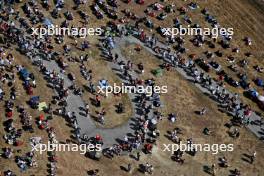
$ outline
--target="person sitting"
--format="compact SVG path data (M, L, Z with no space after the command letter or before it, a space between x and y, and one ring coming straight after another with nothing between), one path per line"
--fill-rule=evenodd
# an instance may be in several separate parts
M240 176L241 174L241 172L237 169L235 169L233 173L234 176Z
M264 72L264 68L258 65L254 66L254 69L259 72L262 73Z
M170 114L169 115L169 119L173 124L176 120L176 115L172 113Z
M183 164L184 163L184 159L182 158L184 154L183 151L182 151L178 149L178 150L173 153L173 160L179 163Z
M223 158L219 158L220 164L219 162L220 167L228 167L227 160L225 157L221 157Z
M13 150L11 148L5 147L7 148L3 148L3 152L2 156L5 158L11 158L13 155Z
M152 148L153 148L152 144L148 143L144 145L144 149L147 154L151 154L152 152Z
M204 106L200 112L200 115L204 115L206 112L207 110Z
M123 113L124 111L124 107L122 103L119 103L117 106L117 113Z
M234 131L230 132L230 136L234 138L238 138L240 134L238 129L236 128L235 127Z
M141 5L144 4L144 0L138 0L137 3Z
M90 176L98 176L98 174L99 170L97 169L93 170L88 171Z
M73 20L73 14L71 12L67 11L65 15L67 20Z
M205 129L204 127L203 133L206 135L210 135L211 133L211 131L206 127Z
M233 49L232 52L239 53L240 49L237 47Z
M4 176L16 176L16 174L15 174L10 170L8 170L4 172Z
M144 72L144 67L142 63L141 63L139 64L138 65L138 69L141 71L139 72L143 74Z

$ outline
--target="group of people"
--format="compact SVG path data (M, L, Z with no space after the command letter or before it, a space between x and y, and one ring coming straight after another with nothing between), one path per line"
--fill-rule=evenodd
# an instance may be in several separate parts
M154 35L150 36L146 34L143 30L139 28L138 23L133 29L129 26L124 26L128 28L121 27L113 28L115 31L117 28L117 34L123 34L128 35L132 33L139 39L147 46L151 48L155 52L167 63L175 67L181 68L186 72L191 74L195 83L199 84L209 92L210 96L214 97L220 105L224 108L227 113L232 114L233 119L231 121L233 125L249 125L250 121L250 117L252 113L252 110L250 106L242 103L237 93L234 94L230 92L224 87L223 80L216 82L207 74L201 69L197 67L193 58L185 59L180 55L187 50L183 46L184 42L183 38L179 37L175 39L173 38L173 42L169 41L172 40L168 37L168 41L167 45L157 45L157 39ZM204 44L205 40L211 42L210 46L212 47L216 45L216 40L211 36L209 36L209 39L204 36L200 35L194 37L194 45L198 47ZM228 36L222 36L221 41L223 48L229 48L232 37ZM217 72L221 73L223 70L219 64L213 61L208 68L212 67L216 69ZM179 43L177 47L175 52L171 50L171 43L175 42ZM202 116L207 110L204 106L200 112ZM134 78L125 71L124 70L124 75L127 75L130 80ZM212 25L219 25L217 21L215 20L212 22L209 20ZM204 132L209 135L212 132L207 128ZM215 54L219 56L217 57L222 57L223 54L219 51ZM173 140L178 141L177 135L173 135ZM140 63L139 67L142 71L144 67L142 63ZM182 156L181 153L176 155L179 160ZM225 76L225 81L232 80L227 78L227 75L223 75ZM246 43L248 45L252 44L248 39ZM207 10L203 10L203 13L209 14ZM108 40L110 38L110 42L111 41L115 40L108 36ZM240 174L236 168L236 175ZM173 116L171 121L175 121ZM210 57L213 56L212 52ZM207 72L210 70L204 70ZM237 134L234 136L238 136Z

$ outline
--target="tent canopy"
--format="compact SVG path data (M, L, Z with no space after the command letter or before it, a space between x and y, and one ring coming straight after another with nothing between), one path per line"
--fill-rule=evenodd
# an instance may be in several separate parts
M250 92L250 95L255 98L256 97L259 95L257 91L254 89L253 88Z
M39 102L40 98L39 96L33 96L32 98L31 96L30 102L35 103Z
M29 73L27 69L23 68L23 69L19 71L21 72L19 72L22 77L24 80L28 78L29 77Z
M163 69L159 68L152 71L152 73L156 76L162 76L162 70Z
M47 109L48 106L47 106L46 102L41 102L40 104L39 102L38 109L39 111L43 111L43 110Z

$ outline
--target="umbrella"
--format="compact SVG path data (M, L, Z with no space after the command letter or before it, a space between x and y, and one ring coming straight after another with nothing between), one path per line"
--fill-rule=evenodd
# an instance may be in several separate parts
M53 27L54 26L51 20L47 18L45 18L43 22L44 25L48 27Z
M155 76L159 77L157 76L162 76L162 69L158 68L159 69L152 70L152 72Z
M99 160L101 158L102 154L101 152L97 151L88 151L88 156L92 159Z
M37 96L33 96L33 98L32 96L30 100L33 101L39 101L39 98L41 97Z
M38 110L41 111L45 110L47 107L47 106L46 102L41 102L38 106Z
M19 74L20 72L20 74L23 78L25 80L29 77L29 73L27 69L23 68L25 69L20 70Z
M264 96L258 96L258 100L262 102L264 102Z
M256 84L259 86L263 86L264 84L263 80L262 80L258 78L256 80Z
M250 91L250 95L255 98L259 95L257 91L254 89Z
M100 80L99 83L100 87L104 89L108 87L109 85L107 80L103 79L104 80Z
M151 123L154 125L158 124L157 123L157 120L155 119L151 119Z
M31 105L35 105L39 103L40 97L38 96L33 96L32 98L31 96L30 103Z

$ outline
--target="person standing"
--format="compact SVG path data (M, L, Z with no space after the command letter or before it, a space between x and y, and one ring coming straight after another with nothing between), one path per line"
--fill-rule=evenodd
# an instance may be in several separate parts
M130 173L132 169L132 167L131 163L129 163L127 168L127 172Z
M201 109L203 110L200 111L200 115L204 115L206 112L207 111L205 107Z
M101 100L99 95L96 95L95 101L96 99L96 105L97 107L101 107Z
M87 118L89 116L90 112L90 108L88 103L87 102L85 109Z
M254 151L253 155L250 156L250 163L253 164L256 157L256 151Z
M215 164L212 164L211 168L211 172L212 176L215 176L216 175Z
M141 160L140 159L140 155L141 156L140 152L137 152L137 161Z

